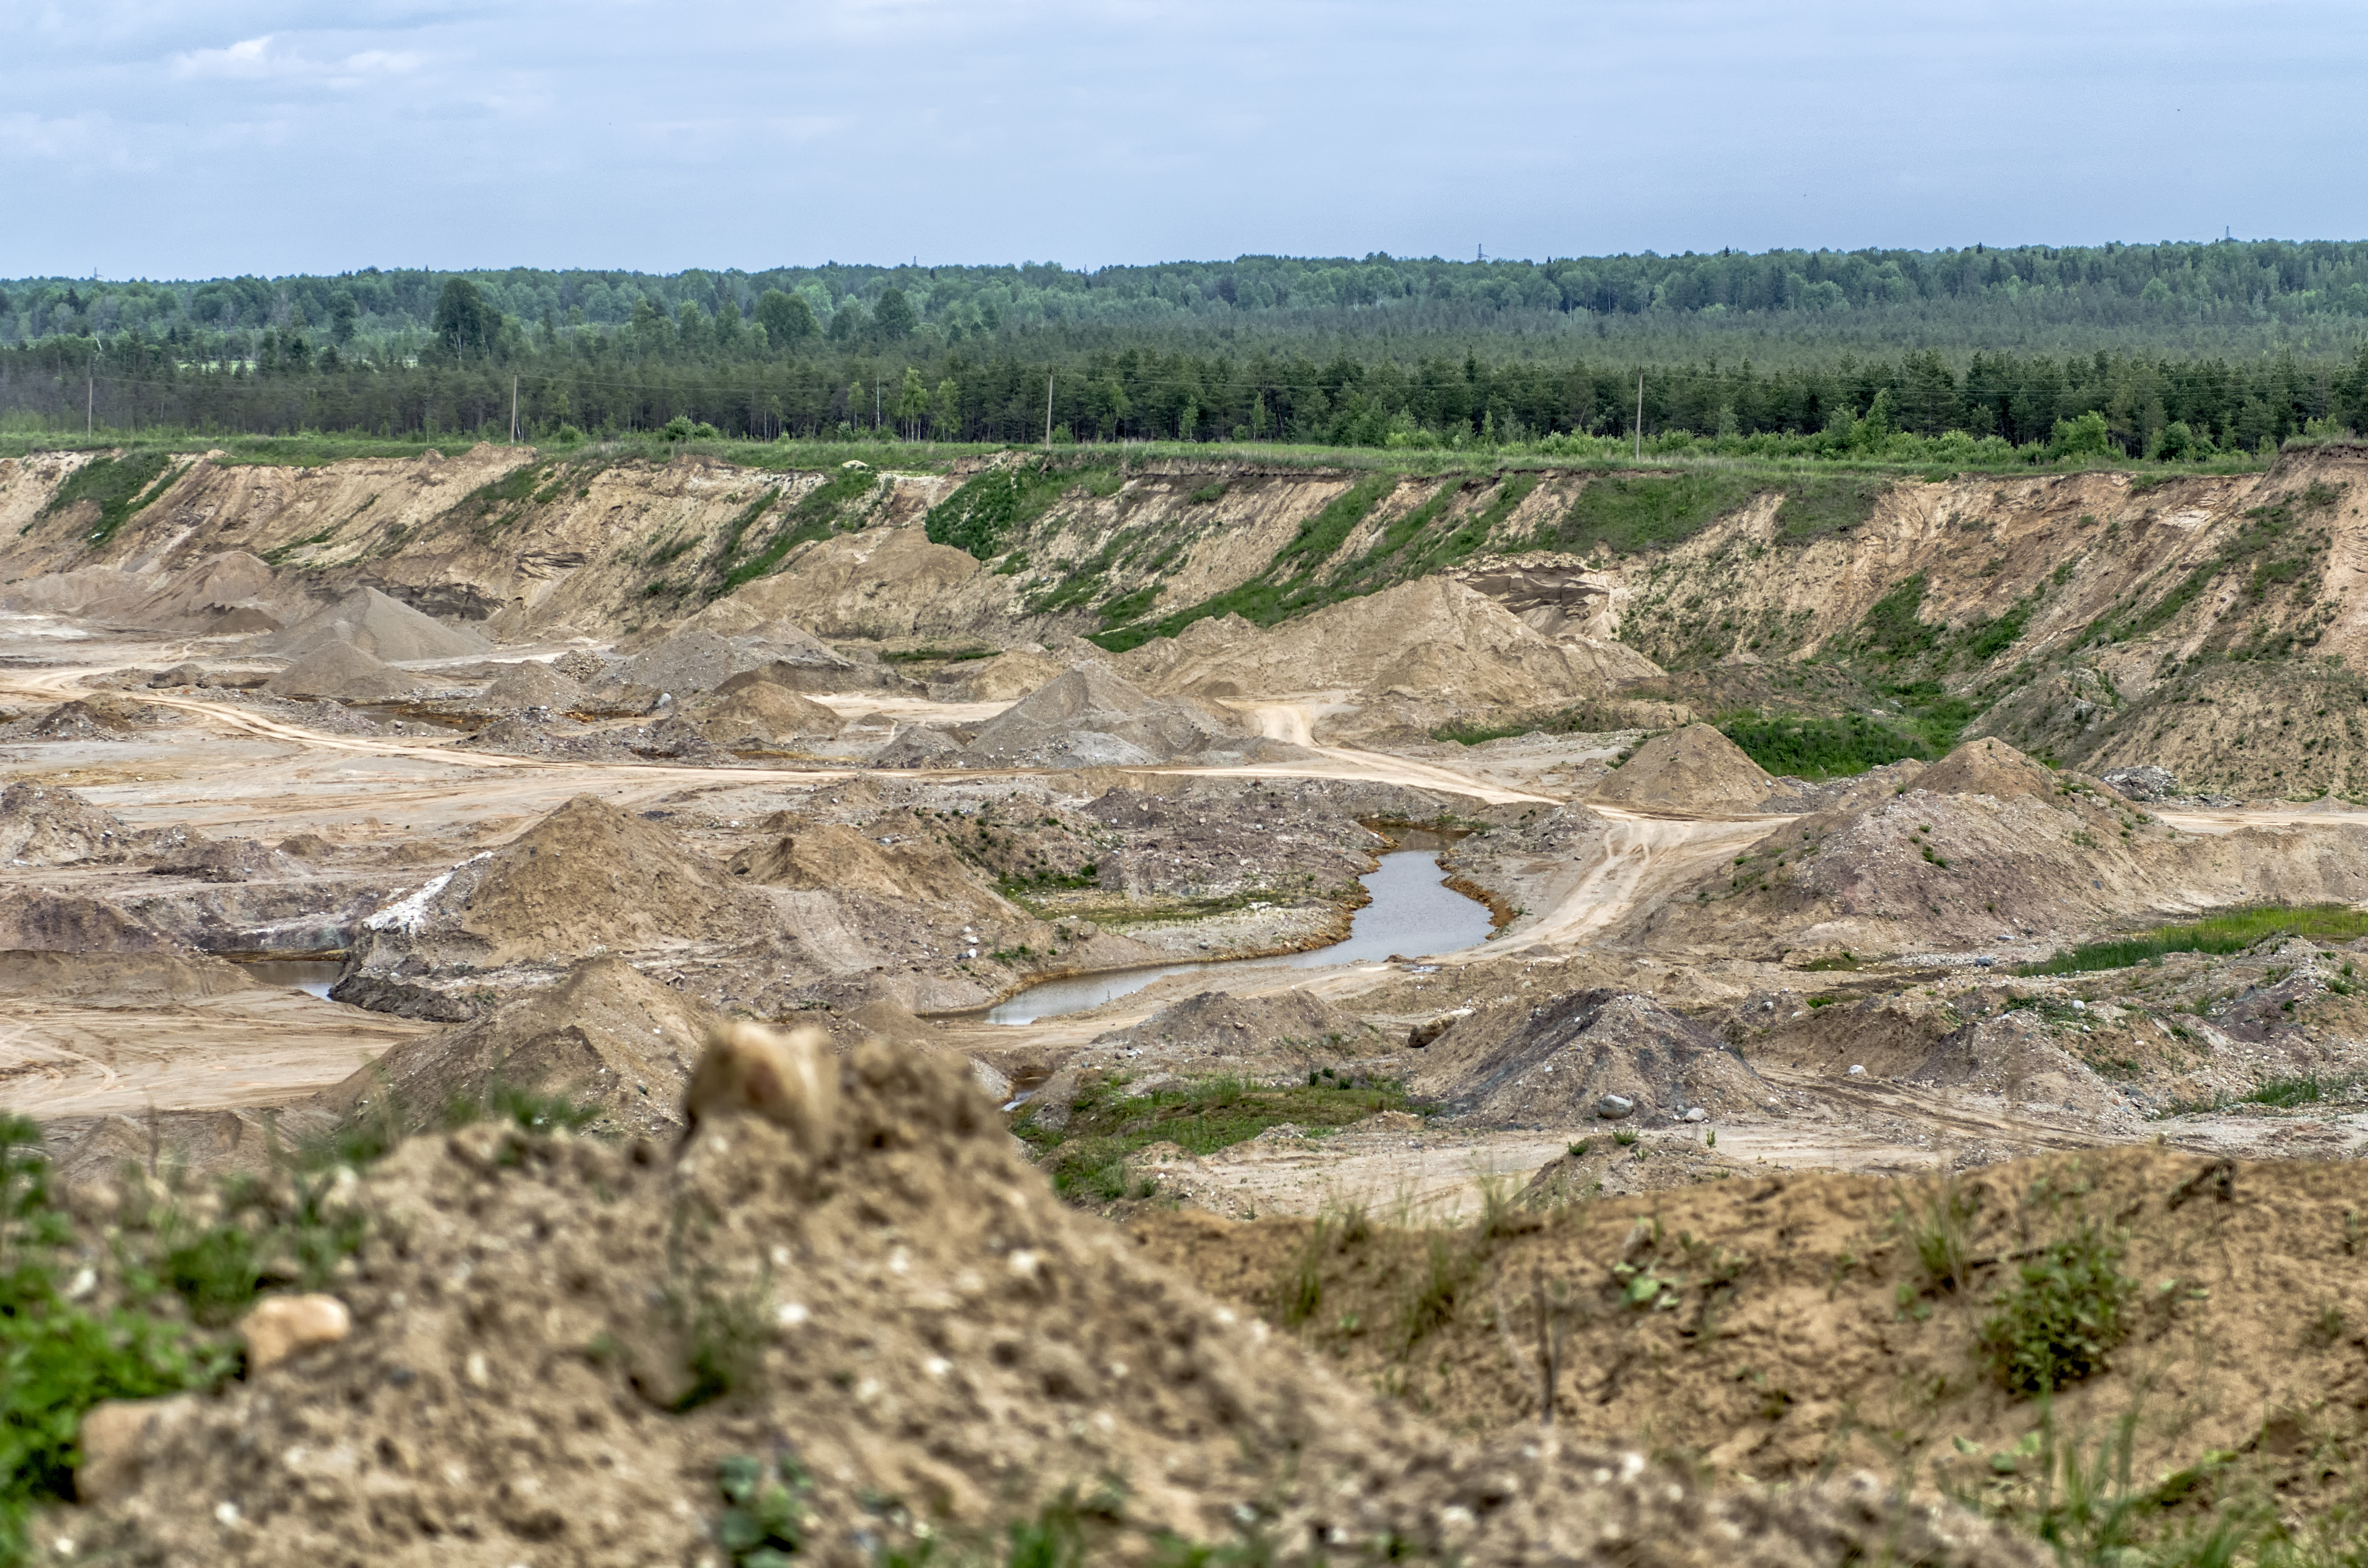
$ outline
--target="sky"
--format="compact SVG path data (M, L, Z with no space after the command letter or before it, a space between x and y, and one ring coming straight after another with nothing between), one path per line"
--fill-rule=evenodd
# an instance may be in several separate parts
M1748 248L2368 236L2368 182L2355 174L2351 99L2368 53L2368 9L2356 1L1870 4L1814 0L1502 0L1478 6L1424 0L844 0L661 4L655 0L14 0L0 8L0 276L204 277L396 267L761 267L831 261L1111 265L1264 254L1531 256Z

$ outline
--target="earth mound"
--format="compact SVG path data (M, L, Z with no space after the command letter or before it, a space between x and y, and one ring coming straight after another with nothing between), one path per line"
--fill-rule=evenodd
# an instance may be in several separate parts
M260 644L261 651L296 659L331 643L347 643L386 664L457 657L487 652L494 644L475 630L448 625L371 587L358 587L331 605L296 622Z
M76 1517L81 1552L102 1560L421 1565L453 1562L457 1537L484 1560L618 1565L712 1559L731 1466L791 1478L779 1521L819 1563L917 1558L926 1535L987 1540L1055 1517L1093 1532L1072 1561L1147 1561L1165 1536L1224 1551L1273 1540L1327 1542L1330 1562L1448 1558L1486 1568L1565 1555L1568 1541L1621 1540L1621 1561L1650 1568L1886 1559L1949 1568L2038 1562L1971 1516L1895 1504L1872 1482L1770 1494L1713 1491L1684 1470L1548 1437L1468 1448L1332 1375L1312 1357L1154 1263L1117 1233L1061 1205L960 1066L875 1042L834 1059L797 1036L771 1047L810 1088L703 1101L698 1131L676 1154L490 1124L405 1142L364 1178L354 1199L373 1225L343 1286L349 1332L145 1426L133 1452L137 1483ZM1087 1484L1108 1498L1079 1517L1075 1500Z
M0 949L0 994L72 1001L86 1006L147 1008L266 987L235 963L211 955L188 951L154 950L63 951Z
M481 963L574 958L598 949L661 949L699 933L734 929L741 898L718 869L663 829L587 793L570 800L505 846L455 868L368 917L364 936L388 948L450 941L475 951Z
M1370 1027L1304 991L1293 990L1269 996L1243 997L1221 991L1203 992L1167 1006L1136 1025L1094 1037L1092 1047L1135 1047L1153 1052L1163 1064L1189 1062L1220 1071L1242 1071L1244 1061L1280 1058L1329 1061L1384 1043Z
M419 684L416 676L392 667L353 643L331 640L314 645L266 683L265 689L274 695L298 699L361 701L387 700L411 694Z
M1243 733L1238 720L1175 700L1153 697L1123 678L1109 666L1095 660L1065 672L988 722L961 755L961 766L990 767L1085 767L1164 762L1205 750L1219 740Z
M1977 739L1963 743L1916 778L1915 788L1937 794L1989 796L2003 800L2022 796L2045 799L2054 795L2067 776L2057 773L2004 742L1992 739Z
M700 710L695 720L702 735L722 745L750 739L768 745L800 735L836 735L845 723L830 708L771 682L759 681L739 687L713 705Z
M1129 656L1129 665L1169 691L1190 690L1212 696L1270 696L1337 687L1359 688L1370 699L1404 698L1453 707L1536 704L1607 693L1616 682L1659 676L1659 667L1617 644L1592 645L1577 659L1487 597L1448 578L1434 575L1337 604L1261 632L1226 624L1200 634L1197 651L1182 642L1164 650L1156 638Z
M246 551L232 551L215 554L170 576L150 595L113 614L109 618L151 631L211 635L279 631L282 627L276 574L267 562Z
M0 895L0 950L77 953L119 952L160 953L184 950L179 943L110 903L86 896L21 888Z
M730 635L713 624L700 624L704 612L682 629L624 663L615 675L625 685L649 687L679 697L718 689L730 677L762 669L771 670L778 683L810 690L830 690L857 682L859 667L786 619L760 622L739 635Z
M967 702L1013 701L1034 692L1059 676L1064 668L1059 662L1041 653L1013 650L985 660L951 668L932 691L945 700Z
M128 852L136 835L119 817L90 804L68 790L19 780L0 790L0 864L51 866L108 857L120 857Z
M575 705L583 696L581 684L541 660L527 660L509 665L491 681L480 700L484 706L514 710L541 708L562 711Z
M1753 813L1776 788L1775 781L1733 742L1709 724L1693 723L1647 742L1587 794L1589 801L1635 809L1734 814Z
M1459 1119L1483 1123L1570 1125L1599 1120L1668 1121L1699 1106L1713 1115L1743 1114L1764 1103L1769 1091L1757 1074L1709 1030L1645 996L1598 987L1565 996L1541 1010L1514 1009L1508 1016L1450 1029L1427 1050L1408 1085L1415 1093L1441 1101Z
M108 692L98 692L62 702L36 715L8 723L0 733L9 738L55 740L120 740L157 719L160 710L154 706L131 703Z
M679 1099L700 1042L716 1019L697 1001L638 971L620 957L607 956L577 962L561 982L509 1000L468 1024L401 1043L315 1100L347 1122L392 1116L406 1132L433 1127L453 1102L482 1104L502 1089L562 1095L579 1107L598 1107L598 1131L660 1137L680 1131Z
M234 837L222 839L198 839L162 858L150 868L152 874L163 876L189 876L211 882L233 883L292 875L300 870L289 858L252 838Z
M890 819L882 819L862 832L839 823L802 826L769 844L743 853L731 863L732 875L752 883L870 897L900 903L924 903L984 918L1027 919L1021 912L986 887L957 856L933 836L876 833Z

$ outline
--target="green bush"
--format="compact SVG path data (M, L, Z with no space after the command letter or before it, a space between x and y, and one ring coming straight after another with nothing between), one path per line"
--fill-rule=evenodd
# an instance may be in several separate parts
M2092 1222L2046 1247L2021 1267L2018 1279L2000 1295L1980 1330L1980 1345L1996 1378L2009 1392L2021 1395L2044 1394L2105 1369L2109 1354L2125 1338L2134 1284L2118 1271L2123 1250L2118 1240Z
M2019 966L2014 972L2025 976L2056 975L2128 968L2177 951L2219 955L2238 953L2271 937L2302 937L2327 941L2350 940L2368 934L2368 913L2341 904L2294 905L2265 904L2237 908L2196 921L2158 927L2127 937L2061 949L2046 960Z
M1852 775L1904 758L1930 759L1934 752L1918 738L1877 720L1855 713L1839 718L1760 717L1748 713L1723 719L1718 729L1762 767L1772 774L1816 779Z

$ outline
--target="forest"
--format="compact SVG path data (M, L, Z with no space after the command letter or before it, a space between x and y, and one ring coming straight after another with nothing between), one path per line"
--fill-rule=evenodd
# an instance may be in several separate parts
M2098 455L2204 462L2305 436L2368 427L2368 244L2227 242L2222 244L1622 256L1534 262L1258 257L1138 267L841 266L756 272L393 271L199 282L0 279L0 431L500 436L544 439L671 430L746 438L1273 442L1385 448L1487 448L1610 456L1615 448L1982 465Z

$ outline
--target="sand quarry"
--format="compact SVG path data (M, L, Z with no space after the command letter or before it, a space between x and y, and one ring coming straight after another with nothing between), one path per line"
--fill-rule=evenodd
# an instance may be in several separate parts
M339 1187L364 1236L328 1278L351 1327L130 1429L118 1482L36 1529L121 1562L726 1562L716 1466L732 1455L796 1456L803 1551L855 1563L941 1541L992 1561L1013 1521L1053 1529L1092 1561L1154 1561L1187 1540L1283 1561L1637 1562L2036 1562L2035 1547L1958 1505L2012 1503L2037 1414L1978 1368L1985 1304L2063 1237L2110 1225L2146 1292L2124 1345L2056 1406L2089 1431L2131 1413L2141 1471L2221 1467L2159 1502L2165 1529L2248 1487L2333 1517L2366 1394L2355 1156L2368 1139L2366 942L2305 933L2114 971L2017 977L2013 968L2095 937L2245 905L2368 903L2368 810L2119 790L1978 732L1947 756L1820 782L1773 776L1702 722L1441 744L1429 728L1552 704L1615 703L1661 674L1601 612L1537 615L1522 562L1419 579L1265 631L1229 617L1114 654L1073 635L930 642L974 576L916 568L873 635L848 635L836 548L665 624L549 627L221 551L191 565L40 574L10 586L0 673L0 1105L36 1120L84 1221L100 1296L123 1289L98 1242L136 1189L188 1195L369 1125L400 1145ZM1324 955L1397 906L1363 880L1411 852L1476 925L1457 947ZM791 1090L715 1093L688 1131L685 1097L712 1040L741 1025L803 1033ZM1103 1001L1011 1026L993 1010L1050 980L1162 972ZM448 1122L503 1089L564 1096L575 1129ZM1959 1249L1937 1270L1909 1233L1938 1210ZM1208 1108L1292 1093L1238 1135ZM879 548L934 551L891 509Z

